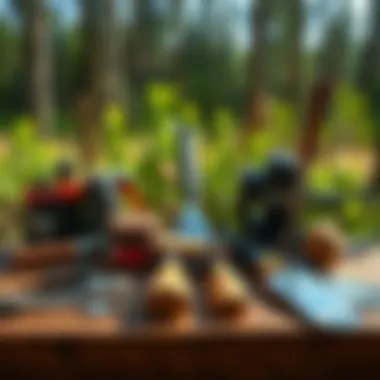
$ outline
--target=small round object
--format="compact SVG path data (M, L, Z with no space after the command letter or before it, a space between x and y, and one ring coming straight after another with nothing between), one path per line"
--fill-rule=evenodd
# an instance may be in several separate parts
M306 237L305 246L307 257L311 264L321 269L329 269L338 262L344 251L345 244L342 232L335 226L328 224L325 225L317 226L312 229Z
M297 183L300 173L300 166L296 159L292 156L284 153L276 153L270 160L268 166L268 178L271 188L278 190L279 189L288 189L293 187Z

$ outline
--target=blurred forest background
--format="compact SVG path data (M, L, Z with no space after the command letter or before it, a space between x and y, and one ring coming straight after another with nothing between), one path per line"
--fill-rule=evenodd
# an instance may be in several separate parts
M236 181L242 168L251 164L261 164L274 149L298 149L308 97L313 82L323 74L333 77L333 95L323 119L323 128L318 137L318 153L308 171L308 184L315 194L339 194L343 200L330 207L326 204L310 205L307 215L311 219L332 214L353 235L379 234L380 230L380 207L376 197L380 190L380 81L380 1L374 0L4 0L0 0L0 143L0 200L3 212L2 233L3 239L16 217L15 207L27 183L38 178L51 176L56 159L70 157L84 170L95 169L120 170L132 173L143 188L152 206L163 213L170 213L180 202L176 184L174 131L176 123L184 122L192 126L201 138L199 154L205 185L205 206L217 223L232 224ZM363 194L372 194L370 202Z

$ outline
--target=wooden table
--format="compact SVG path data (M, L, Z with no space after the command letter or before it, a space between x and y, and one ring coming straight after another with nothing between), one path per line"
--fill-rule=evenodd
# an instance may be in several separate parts
M184 374L191 375L218 376L224 378L299 376L307 377L311 374L317 378L345 373L363 375L379 367L379 341L374 333L380 330L379 313L366 316L365 331L359 335L346 337L311 333L289 316L278 312L258 299L247 314L238 321L199 324L189 321L170 326L150 324L137 328L125 326L119 317L103 317L97 318L86 316L82 311L67 307L59 307L0 320L0 370L12 365L12 376L26 370L46 376L60 374L64 377L86 373L107 374L111 370L128 370L130 374L138 376L152 376L162 372L174 378ZM343 278L354 278L378 284L379 249L371 254L348 260L337 267L335 274ZM0 294L6 294L38 286L41 279L41 271L0 276Z
M93 335L100 335L116 333L121 327L121 322L114 317L90 318L86 316L83 312L74 308L66 306L56 306L49 309L39 310L35 310L13 317L9 317L0 319L0 339L9 336L47 335L52 336L64 336L68 334ZM42 276L42 272L36 271L27 271L14 274L0 276L0 295L6 295L36 288L40 284Z
M213 321L200 323L196 320L179 322L178 327L172 325L167 329L164 324L158 326L151 323L145 326L129 326L119 317L90 317L81 310L65 306L30 312L11 318L1 318L0 323L0 337L16 335L30 335L43 334L64 336L93 334L98 335L109 335L139 334L148 331L152 334L164 335L206 334L222 330L229 331L233 333L260 333L264 332L281 333L300 331L302 325L289 316L277 310L265 303L257 297L253 300L251 308L240 319L227 322ZM334 276L344 279L351 279L374 285L380 286L380 247L375 247L364 254L349 258L338 265L335 269ZM0 276L0 295L16 293L25 290L36 288L41 285L42 271L25 271ZM371 312L365 316L365 329L380 329L380 313Z
M375 286L380 289L380 246L376 246L360 254L344 261L337 266L334 272L335 276L342 279L353 280L366 284ZM380 311L372 311L374 312L369 312L364 315L364 324L363 329L371 331L380 331Z
M300 329L299 324L293 319L281 313L267 305L257 298L247 312L237 319L229 321L204 321L200 322L195 318L191 320L179 320L177 325L172 323L168 326L162 323L158 324L150 323L145 326L128 326L119 316L107 317L90 317L82 310L64 306L30 312L14 317L3 317L0 321L0 338L10 337L14 335L22 336L39 335L75 336L96 335L110 336L119 335L143 335L147 333L157 336L165 336L178 335L182 336L198 334L202 335L218 333L222 331L228 331L232 333L260 332L277 331L287 332ZM41 282L42 271L29 271L0 276L0 295L7 295L21 291L37 288Z

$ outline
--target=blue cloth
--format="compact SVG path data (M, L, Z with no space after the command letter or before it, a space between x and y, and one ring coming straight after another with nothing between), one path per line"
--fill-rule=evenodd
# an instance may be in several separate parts
M360 310L360 304L370 298L371 292L363 286L353 283L345 282L315 273L305 267L299 266L295 266L284 270L271 276L268 280L269 288L286 301L292 306L308 320L317 325L328 329L339 330L355 330L361 325Z

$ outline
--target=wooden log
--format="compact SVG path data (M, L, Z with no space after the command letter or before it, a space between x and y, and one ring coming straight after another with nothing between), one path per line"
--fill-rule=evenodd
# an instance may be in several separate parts
M206 294L209 306L213 313L221 317L232 317L242 313L249 306L250 300L248 287L242 278L232 266L232 265L223 260L219 262L215 263L206 284Z
M181 264L178 258L170 257L156 270L148 285L147 292L147 305L148 311L153 315L165 319L174 319L178 318L183 319L183 315L188 315L192 313L192 286L190 281L184 268Z

